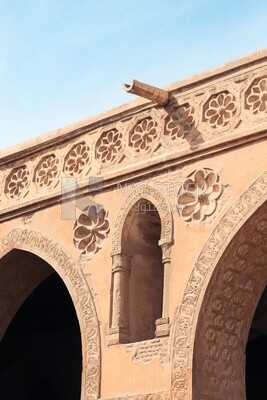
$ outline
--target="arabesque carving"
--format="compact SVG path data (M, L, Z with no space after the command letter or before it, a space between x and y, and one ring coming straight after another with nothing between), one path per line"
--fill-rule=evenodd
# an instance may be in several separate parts
M221 257L212 275L201 306L197 326L194 349L194 365L202 368L193 368L193 399L204 398L208 400L231 399L242 400L246 398L245 389L245 356L247 339L253 316L260 297L267 283L267 272L266 268L267 258L267 248L266 244L267 232L267 220L266 215L267 203L264 203L240 228Z
M71 296L75 299L74 303L79 321L82 327L83 333L81 337L82 343L83 362L82 381L82 390L81 399L95 400L99 397L100 374L100 341L98 321L93 299L92 295L85 278L76 262L60 245L41 233L26 229L15 229L0 239L0 257L2 257L14 248L30 251L39 256L49 263L59 274L69 290Z
M192 368L192 358L197 318L207 284L220 256L239 227L267 198L267 173L265 172L236 202L224 216L214 230L199 256L191 274L182 301L181 305L177 311L174 322L172 358L173 362L172 371L172 398L176 400L188 400L192 398L191 393L192 381L190 377Z

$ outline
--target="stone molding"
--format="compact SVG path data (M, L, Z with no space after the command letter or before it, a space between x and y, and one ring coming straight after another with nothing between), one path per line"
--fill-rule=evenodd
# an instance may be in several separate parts
M120 121L103 123L102 127L89 126L77 139L66 138L65 143L55 144L47 150L38 151L30 156L24 156L5 163L1 162L0 173L0 205L2 210L10 210L19 200L21 205L39 201L49 194L49 198L60 195L60 177L75 177L88 186L88 176L103 176L103 180L125 176L125 172L132 176L136 175L136 171L141 170L148 166L151 168L165 161L177 159L185 156L191 158L201 151L226 142L235 146L237 138L244 141L247 136L254 135L265 128L267 119L267 110L265 106L265 98L267 94L267 68L261 61L260 65L254 65L229 72L214 81L215 77L205 81L195 82L193 87L173 90L170 104L166 107L156 107L151 104L144 110L136 110L135 114L124 115Z
M200 254L191 273L186 289L184 293L181 305L177 311L174 320L172 336L172 399L179 400L191 400L192 380L192 364L196 326L199 312L204 296L207 285L221 255L237 231L252 214L267 198L267 172L266 172L249 187L227 212L217 225Z
M100 383L100 371L101 367L100 360L100 335L97 315L92 295L85 278L76 262L60 245L41 233L32 230L16 228L0 239L0 256L1 258L10 251L15 248L32 252L49 263L61 277L69 291L73 301L81 327L82 353L83 359L82 382L82 388L81 399L86 400L95 400L99 397Z

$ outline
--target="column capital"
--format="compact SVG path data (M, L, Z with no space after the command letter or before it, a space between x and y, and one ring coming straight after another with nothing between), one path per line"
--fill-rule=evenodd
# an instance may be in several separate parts
M162 262L163 264L168 263L170 263L171 259L171 243L165 243L164 241L162 244L160 240L159 242L159 246L161 247L162 251Z
M112 273L119 272L130 272L131 270L131 261L132 257L125 254L120 253L118 254L113 254L112 257Z

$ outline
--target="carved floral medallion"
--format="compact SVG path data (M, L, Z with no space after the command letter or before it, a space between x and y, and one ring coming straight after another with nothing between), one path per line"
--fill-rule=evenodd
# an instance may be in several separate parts
M75 223L74 228L74 238L73 240L74 244L81 254L86 255L92 255L98 252L99 249L102 248L104 241L107 237L110 229L109 228L108 214L106 210L98 205L90 205L80 215Z
M208 122L213 128L221 128L226 126L230 123L231 119L236 113L236 106L235 99L234 95L227 91L225 91L212 96L204 106L204 120Z
M199 169L187 177L183 185L178 196L178 209L181 217L186 221L199 223L214 212L217 206L217 201L222 192L222 187L220 183L218 174L212 170L207 168Z
M267 111L267 77L263 77L255 80L253 82L246 94L246 101L248 108L254 113L252 114L257 114L266 113Z
M59 162L56 156L52 154L43 158L37 166L35 172L35 181L38 187L47 187L51 186L54 180L58 174L58 164Z
M79 175L82 173L86 165L89 164L90 160L90 150L84 141L73 146L66 156L65 159L64 170L67 174L72 176Z
M129 144L138 154L148 153L153 147L158 135L157 130L157 122L149 118L145 118L137 124L133 130L130 134L129 140Z
M164 134L168 137L173 141L185 138L191 131L194 124L194 108L188 103L180 106L173 107L166 121L166 126Z
M100 160L103 164L111 163L115 161L119 158L121 150L123 146L123 140L122 135L118 130L114 129L111 130L103 133L98 141L96 145L96 158Z
M23 194L30 184L29 172L25 164L23 166L15 168L11 171L6 180L5 185L5 192L7 196L8 197L12 199L18 198Z

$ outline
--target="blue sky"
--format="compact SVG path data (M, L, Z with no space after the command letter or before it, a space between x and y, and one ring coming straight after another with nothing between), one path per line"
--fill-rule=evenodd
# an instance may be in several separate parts
M267 35L267 2L259 0L190 0L78 0L16 0L12 1L1 0L0 8L0 150L7 147L79 120L110 109L134 98L121 89L124 82L128 83L134 78L158 86L163 86L186 77L266 47Z

